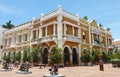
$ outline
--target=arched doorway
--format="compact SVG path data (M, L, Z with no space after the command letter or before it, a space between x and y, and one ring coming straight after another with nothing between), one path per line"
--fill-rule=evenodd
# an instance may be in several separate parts
M48 64L48 49L46 47L43 51L43 64Z
M73 48L72 51L72 59L73 65L78 65L78 56L76 48Z
M68 64L70 61L70 57L69 50L66 46L64 49L64 65Z

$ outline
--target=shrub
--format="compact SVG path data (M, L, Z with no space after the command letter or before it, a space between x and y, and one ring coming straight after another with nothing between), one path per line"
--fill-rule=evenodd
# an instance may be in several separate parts
M3 60L7 62L10 62L10 55L7 55L3 57Z
M19 53L16 53L14 57L14 61L19 61L20 63L21 57L21 52L17 52Z
M93 60L92 56L91 56L89 51L86 51L82 53L81 60L83 62L91 62Z
M112 62L113 67L120 67L120 59L111 59L111 64Z
M107 63L108 62L110 62L110 57L107 53L103 53L103 61Z
M62 63L63 58L63 54L61 49L56 46L57 47L53 47L53 48L50 55L50 62L53 66L53 64L57 64Z
M99 54L102 54L98 51L95 51L93 57L93 62L99 62Z
M38 47L34 48L31 54L33 61L34 62L38 63L40 59L39 55L38 54L38 48L36 48Z

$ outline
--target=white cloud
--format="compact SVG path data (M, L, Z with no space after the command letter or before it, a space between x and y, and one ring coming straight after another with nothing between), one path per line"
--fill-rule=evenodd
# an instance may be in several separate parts
M114 39L113 42L118 41L120 41L120 39Z

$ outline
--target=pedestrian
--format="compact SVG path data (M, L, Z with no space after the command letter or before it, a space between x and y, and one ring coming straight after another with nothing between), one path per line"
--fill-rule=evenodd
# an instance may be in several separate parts
M104 71L103 60L101 59L100 58L99 63L100 71Z

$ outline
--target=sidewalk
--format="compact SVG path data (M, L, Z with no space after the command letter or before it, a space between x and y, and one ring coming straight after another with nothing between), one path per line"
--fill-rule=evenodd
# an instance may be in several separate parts
M120 77L120 68L113 68L111 64L105 64L104 67L104 71L99 71L99 66L98 65L90 67L86 66L81 66L71 67L59 68L59 74L63 74L67 77ZM32 71L32 74L26 74L28 75L20 74L16 74L16 70L17 72L18 68L13 68L13 70L9 72L0 72L0 77L43 77L44 74L48 74L50 72L48 71L50 67L42 68L44 69L39 69L39 67L34 67L31 69L29 70ZM2 68L1 65L0 68Z

